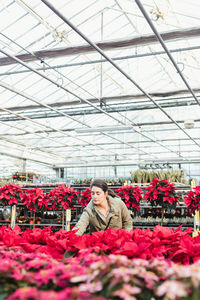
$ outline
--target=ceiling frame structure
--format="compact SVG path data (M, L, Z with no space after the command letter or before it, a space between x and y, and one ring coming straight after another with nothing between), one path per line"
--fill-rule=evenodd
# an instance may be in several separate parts
M75 96L81 101L85 102L95 108L99 111L102 112L112 118L119 122L119 120L115 118L114 117L95 105L86 100L83 99L61 86L57 83L46 76L47 75L42 74L34 69L29 67L26 63L22 62L19 58L12 56L4 51L5 50L0 50L3 53L17 62L18 62L24 66L31 70L37 74L43 77L52 83L63 89L68 92ZM4 84L1 81L0 85L8 89L13 91L12 87L9 87ZM104 132L103 134L110 137L115 140L119 141L120 143L120 140L115 137L109 135ZM125 144L130 147L135 148L131 144L123 142ZM165 148L167 148L167 147L162 145L159 141L154 141L157 143L158 143ZM174 152L179 156L181 155L175 151L168 149L172 152ZM48 107L50 106L45 105L44 106L49 108L53 110L55 110L55 109ZM32 98L31 99L32 101L37 102L39 102L38 101ZM139 130L139 134L146 136L144 133L140 133L140 131ZM143 153L147 153L146 151L142 150ZM57 111L58 113L62 114L64 113ZM19 93L24 96L23 93L17 92ZM160 108L157 104L155 105ZM65 114L64 114L65 116L69 116ZM156 103L153 100L154 104ZM165 111L161 109L163 112ZM26 117L22 117L22 119L24 118ZM125 125L125 124L121 122L121 123ZM151 136L150 139L152 139ZM26 97L29 98L31 97ZM41 104L40 101L39 103ZM84 123L83 125L85 125ZM134 123L133 125L135 125ZM148 136L147 138L149 138ZM166 112L165 113L166 115Z
M111 64L120 72L130 81L150 100L154 103L154 105L158 107L171 121L179 127L179 129L183 131L196 145L200 147L200 144L195 141L180 125L160 106L149 94L145 92L142 87L141 87L125 72L114 62L94 43L68 20L58 11L51 5L49 1L45 0L40 0L43 2L53 11L67 24L75 31L89 44L98 52ZM174 65L176 65L176 68L181 76L181 77L197 103L199 106L199 102L196 96L191 88L183 76L181 72L175 63L173 62ZM137 1L136 1L137 4L141 2ZM166 47L164 47L165 51L166 51ZM155 36L158 38L158 35Z
M200 69L194 65L193 58L200 61L196 50L199 49L200 29L197 25L194 12L194 22L190 26L177 29L178 25L168 26L167 20L158 22L152 20L149 7L154 7L154 1L131 1L125 0L123 9L118 1L113 0L110 9L98 1L87 0L80 8L80 12L74 10L72 0L65 3L61 0L45 0L37 1L22 0L3 4L0 13L8 14L19 5L19 15L15 23L19 29L16 40L10 30L14 21L1 29L0 52L0 91L2 98L0 105L0 122L2 126L0 134L0 154L22 160L27 160L54 168L66 167L71 168L81 167L138 166L143 163L162 162L181 164L200 163L200 118L198 77L194 76L193 84L191 72L198 74ZM42 36L38 36L30 43L22 39L23 33L20 21L27 18L31 23L29 35L38 27L44 30L44 34L49 40L50 47L41 49ZM113 127L119 126L132 126L132 130L108 133L104 131L92 134L77 134L77 130L82 128ZM117 38L107 38L107 13L109 17L109 24L120 26L120 19L127 32L127 36L122 35ZM94 39L94 33L89 31L84 33L84 26L93 22L97 18L99 23L94 32L98 32L98 37ZM186 119L194 119L195 127L189 130L183 126ZM152 69L152 77L150 71L142 72L143 59L147 65L156 64ZM94 2L98 10L92 12L90 17L84 17L85 12L90 10ZM97 42L102 29L104 25L105 40ZM100 25L100 14L105 10L105 24ZM68 8L74 11L74 24L70 13L67 15ZM127 16L126 11L132 10L138 24L131 14ZM83 16L78 25L72 25L77 23L76 16ZM184 47L184 40L191 41L191 45ZM182 15L178 11L169 11L172 14ZM152 28L153 34L148 30L148 25ZM160 0L156 0L157 6L161 5ZM158 89L160 81L164 87ZM35 51L36 45L41 46ZM30 150L26 155L26 149Z

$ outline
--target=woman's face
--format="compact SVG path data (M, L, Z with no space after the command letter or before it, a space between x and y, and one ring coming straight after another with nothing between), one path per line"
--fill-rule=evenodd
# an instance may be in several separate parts
M106 198L108 193L107 192L103 193L105 192L100 188L95 186L93 186L91 190L91 194L93 202L96 205L100 205L104 202L107 201Z

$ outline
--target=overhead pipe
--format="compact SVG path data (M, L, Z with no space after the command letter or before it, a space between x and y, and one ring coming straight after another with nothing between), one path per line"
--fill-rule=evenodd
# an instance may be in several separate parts
M11 112L14 111L23 112L25 116L29 116L30 119L42 119L46 117L48 113L48 118L60 117L60 113L56 112L55 113L52 109L48 111L45 107L41 107L40 111L38 111L38 106L28 107L24 109L21 107L8 108ZM152 104L147 105L145 104L140 104L136 105L135 103L129 103L122 103L112 104L107 107L107 112L112 113L118 113L130 111L142 111L153 110L158 109ZM95 115L101 113L85 106L79 105L76 109L72 109L65 107L58 109L59 112L65 113L70 116ZM5 122L16 121L20 119L15 116L0 115L0 122ZM161 105L164 107L167 108L177 107L177 100L172 101L168 101ZM186 100L179 102L178 107L188 107L188 102L187 98ZM192 98L193 102L189 104L191 106L197 105ZM140 129L141 125L137 121L137 125ZM150 124L153 126L157 123L156 122ZM86 130L92 127L87 127L83 129ZM169 120L166 124L172 124ZM177 127L173 128L178 131ZM35 112L34 113L34 109L37 109ZM181 123L178 120L177 123ZM128 125L131 126L133 125Z
M95 51L94 48L88 45L79 45L66 47L55 49L50 49L46 50L42 49L31 53L25 53L15 56L25 62L29 62L37 60L42 60L46 58L52 58L65 56L70 55L87 53ZM107 41L98 42L96 45L100 48L104 50L108 50L126 48L130 47L146 45L158 42L154 34L148 35L138 36L130 39L126 39ZM182 39L186 37L188 38L192 38L196 36L200 36L200 28L198 27L191 28L182 30L175 30L167 32L163 32L162 35L163 39L171 41L173 40ZM16 62L14 59L6 57L0 57L0 66L10 65L11 64L15 64Z
M173 90L175 91L161 92L152 92L148 94L155 97L163 97L156 100L159 101L163 101L164 96L165 97L169 97L167 99L169 106L171 101L175 106L174 100L175 100L177 104L177 100L186 100L188 106L188 104L193 105L197 103L191 98L191 96L172 97L170 96L178 95L187 94L189 90ZM126 94L128 95L123 95L107 97L102 97L102 100L106 102L112 102L114 103L110 105L115 105L115 101L123 101L123 105L124 104L124 100L143 99L145 95L141 94ZM80 105L80 101L74 100L76 101L61 102L49 104L51 108L55 107L63 109L68 107L66 106L75 106ZM17 106L8 108L12 111L22 111L38 109L38 105L28 105L24 106ZM94 103L96 103L100 102L98 98L91 98L87 100ZM144 100L136 102L134 100L134 104L137 103L143 105L145 105L146 100ZM142 106L141 109L149 109L149 107ZM199 93L200 89L195 89L196 92Z
M63 68L80 66L85 65L101 63L107 62L107 60L105 59L100 59L96 60L93 60L81 62L74 63L70 63L52 66L36 68L36 70L40 71L40 70L44 71L54 69L58 69ZM144 53L139 53L135 55L131 55L115 57L111 58L114 61L124 60L137 58L138 59L140 57L146 57L165 54L165 51L154 51L156 52ZM192 47L187 47L175 49L170 50L170 53L182 52L186 51L199 50L200 48L200 46L190 46ZM0 72L0 76L10 75L17 74L32 72L29 70L20 70L18 71L12 71L1 73ZM1 57L0 60L1 62Z
M58 16L68 25L79 35L89 44L96 49L97 53L98 52L109 62L122 74L130 81L151 101L171 120L184 134L188 136L188 138L192 140L199 148L200 146L183 128L158 104L156 102L150 95L146 92L125 72L110 58L94 43L87 37L75 26L65 17L50 3L46 0L40 0L47 6Z
M121 0L115 0L115 2L121 10L126 18L127 18L128 21L137 33L139 33L139 31L137 27L134 22L133 22L129 16L124 10L122 5L123 4L118 2ZM155 56L154 57L155 59L162 69L167 75L171 83L175 85L176 87L177 85L173 78L168 70L166 70L165 65L164 67L163 63L159 57ZM148 49L151 51L153 51L151 45L147 45ZM141 17L142 19L142 16Z

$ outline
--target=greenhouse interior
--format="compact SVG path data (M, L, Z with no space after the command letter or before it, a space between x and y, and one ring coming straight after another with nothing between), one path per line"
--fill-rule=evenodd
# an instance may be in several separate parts
M122 300L200 300L200 83L200 2L193 0L13 0L1 0L0 5L0 128L0 300L87 300Z

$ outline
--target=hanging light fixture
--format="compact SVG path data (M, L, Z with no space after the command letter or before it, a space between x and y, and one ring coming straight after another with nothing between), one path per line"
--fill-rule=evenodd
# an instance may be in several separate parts
M189 119L184 122L184 126L186 129L190 129L194 128L194 122L195 124L194 120L190 119L189 121Z
M101 127L87 128L83 128L75 129L75 132L78 133L85 133L100 132L104 132L123 131L132 130L133 128L133 127L129 125L130 126L117 126Z

